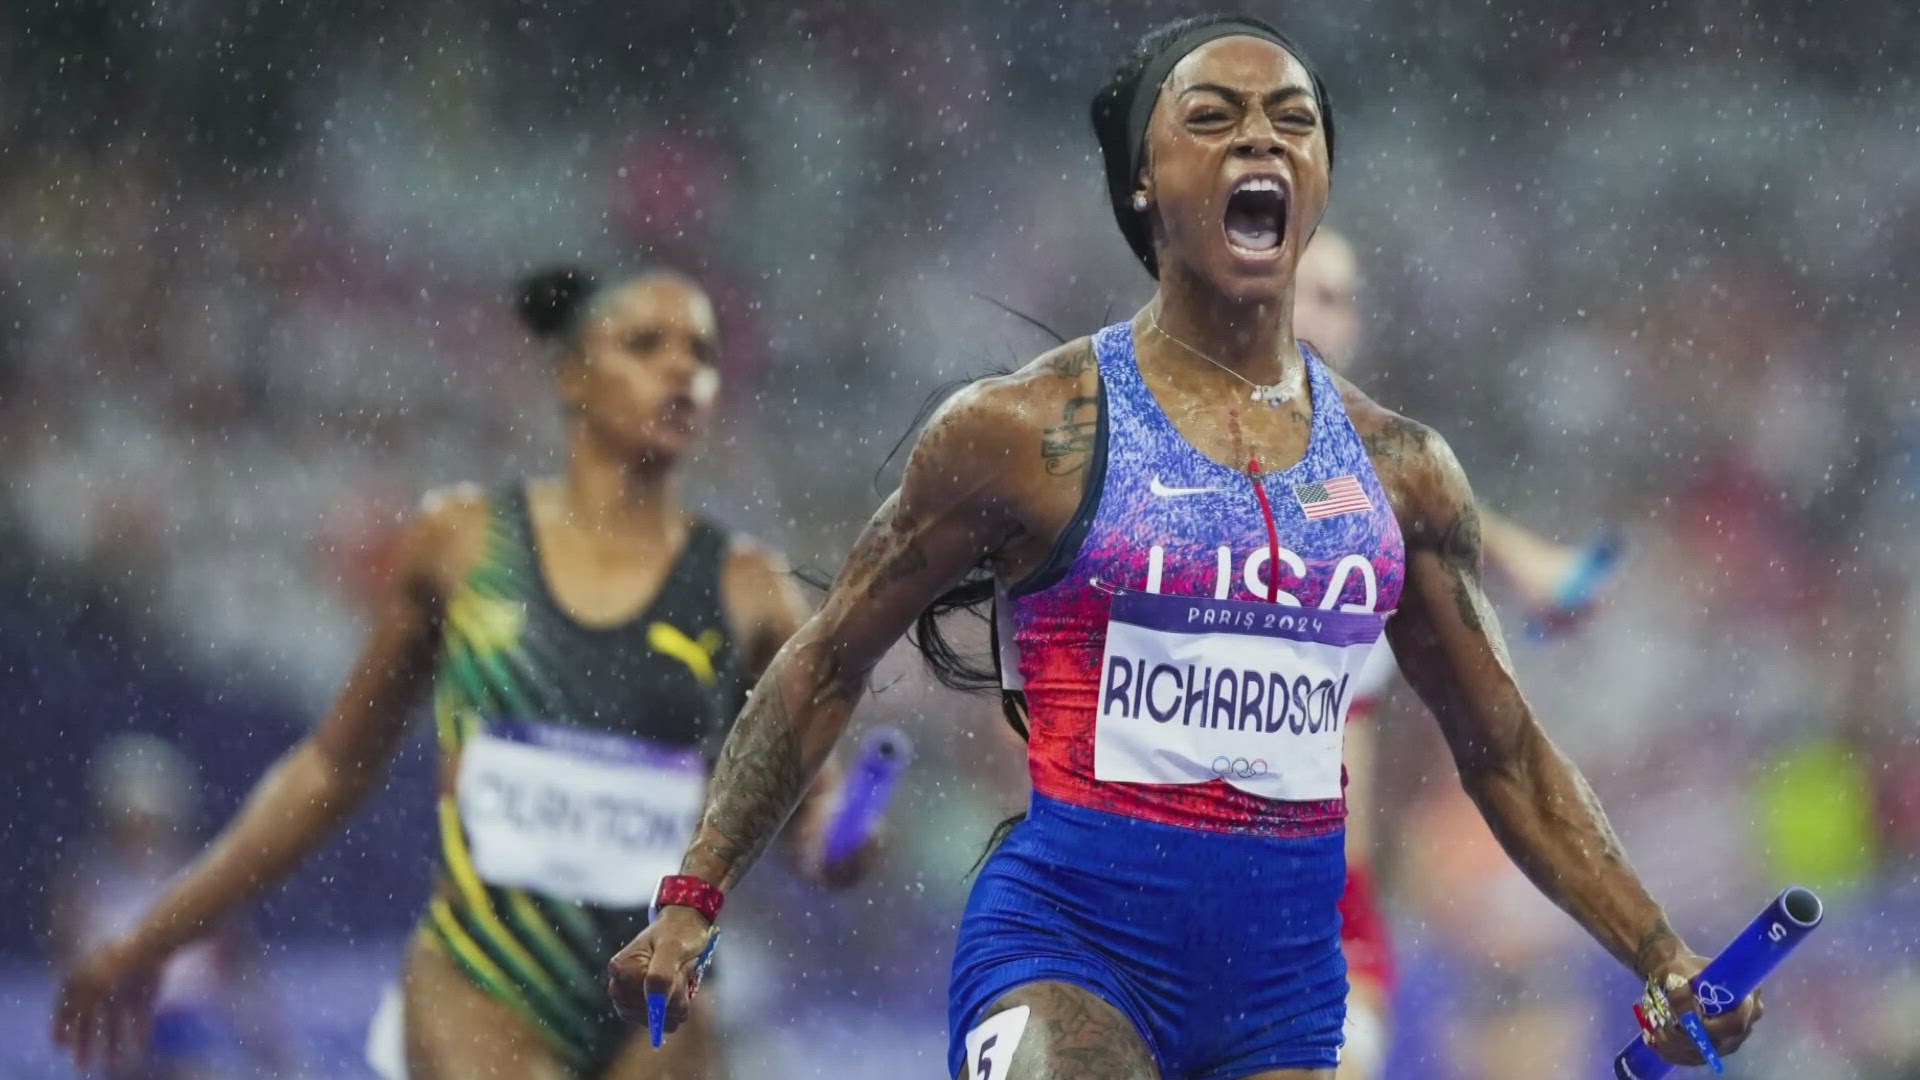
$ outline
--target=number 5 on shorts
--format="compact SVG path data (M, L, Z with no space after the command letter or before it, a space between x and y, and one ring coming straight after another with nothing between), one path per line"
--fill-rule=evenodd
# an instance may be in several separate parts
M966 1058L968 1070L964 1080L1004 1080L1031 1011L1029 1006L1022 1005L996 1014L983 1021L966 1036Z

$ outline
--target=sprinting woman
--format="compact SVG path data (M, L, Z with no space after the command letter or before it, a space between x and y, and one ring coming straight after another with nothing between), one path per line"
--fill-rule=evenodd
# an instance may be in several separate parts
M1665 987L1699 971L1706 961L1681 943L1630 867L1584 780L1541 728L1515 684L1497 623L1480 586L1481 532L1470 486L1441 436L1372 402L1296 341L1291 318L1295 263L1325 210L1335 140L1327 91L1288 39L1257 19L1218 16L1178 21L1148 34L1093 102L1115 219L1159 289L1134 317L1048 353L1015 374L974 384L938 411L825 601L760 679L717 764L702 820L658 918L612 961L613 996L632 1015L661 994L669 1028L689 1016L689 974L708 945L726 896L781 827L838 738L875 663L922 611L982 567L1006 594L1003 646L1028 704L1031 810L982 868L960 929L949 993L949 1071L976 1080L1326 1080L1338 1062L1347 988L1335 907L1343 886L1341 744L1354 674L1382 633L1448 738L1464 784L1516 863L1624 965ZM1738 1046L1760 1011L1753 1000L1707 1024L1723 1051ZM1678 1029L1661 1028L1655 1045L1677 1061L1699 1060Z
M635 1041L606 998L603 959L644 925L658 879L675 868L700 811L712 748L739 704L743 688L770 660L805 614L778 555L689 511L679 499L678 470L709 416L718 390L716 321L707 295L686 277L659 271L602 284L581 270L553 270L523 283L519 314L550 355L568 430L564 475L484 490L465 485L432 494L405 533L400 563L360 662L327 717L262 779L236 818L135 928L82 961L60 994L55 1035L82 1062L128 1054L166 960L285 874L338 828L377 780L416 706L430 695L443 763L438 797L440 877L404 963L405 1068L412 1080L465 1080L478 1076L682 1080L722 1076L709 1006L692 1011L691 1038L659 1053ZM815 868L827 798L819 786L793 834L803 862Z

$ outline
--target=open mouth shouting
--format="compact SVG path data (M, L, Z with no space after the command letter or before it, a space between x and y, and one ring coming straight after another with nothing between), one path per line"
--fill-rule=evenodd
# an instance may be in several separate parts
M1223 216L1223 227L1228 245L1233 254L1242 260L1266 262L1278 259L1284 241L1291 193L1287 182L1277 174L1243 176L1229 191Z

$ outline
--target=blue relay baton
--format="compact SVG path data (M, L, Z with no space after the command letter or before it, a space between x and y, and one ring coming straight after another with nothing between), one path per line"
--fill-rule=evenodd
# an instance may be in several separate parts
M903 733L892 727L879 727L869 732L862 740L859 752L846 779L840 804L829 826L824 847L824 860L827 866L839 865L854 855L868 840L882 818L900 776L911 759L911 743Z
M1790 952L1823 920L1823 904L1811 890L1791 886L1774 899L1691 983L1702 1014L1710 1018L1735 1009ZM1657 1080L1668 1075L1674 1067L1655 1052L1642 1035L1617 1055L1614 1064L1615 1080Z
M1595 537L1582 547L1575 563L1561 583L1548 607L1529 617L1526 626L1530 637L1541 640L1551 637L1590 605L1621 559L1625 548L1624 539L1617 530L1608 529Z
M657 1048L663 1046L668 998L665 993L651 992L646 994L650 1042L652 1047ZM696 959L689 983L689 999L696 992L711 963L719 936L717 929L710 934L706 945ZM657 909L650 914L650 920L657 917Z

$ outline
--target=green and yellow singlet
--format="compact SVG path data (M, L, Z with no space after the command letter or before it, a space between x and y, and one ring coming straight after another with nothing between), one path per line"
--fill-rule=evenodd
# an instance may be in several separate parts
M710 522L696 522L654 601L635 618L615 627L584 626L560 609L544 580L523 484L492 497L488 536L481 558L449 602L434 697L437 736L454 785L438 799L442 876L422 931L478 985L528 1016L576 1069L598 1070L625 1041L630 1028L617 1018L605 992L604 963L643 927L653 887L662 874L674 872L697 819L711 752L740 701L743 687L719 592L728 535Z

